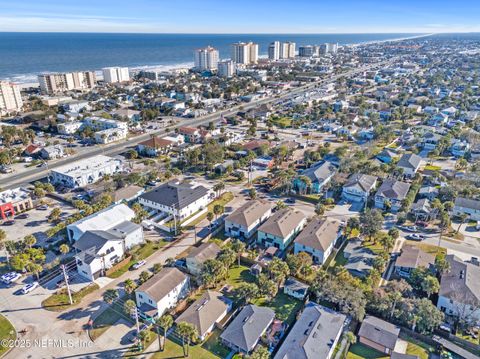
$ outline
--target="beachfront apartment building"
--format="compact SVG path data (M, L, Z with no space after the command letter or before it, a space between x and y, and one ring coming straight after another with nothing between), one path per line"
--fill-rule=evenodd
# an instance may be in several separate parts
M218 50L210 46L206 46L208 47L196 49L194 52L194 66L197 71L216 70L218 66L219 54Z
M280 54L279 52L280 59L291 59L295 58L296 48L296 44L293 42L284 42L280 44Z
M275 41L271 43L270 42L268 49L268 58L271 60L278 60L280 57L280 43L279 41Z
M52 170L50 174L50 182L55 185L59 185L71 188L76 188L95 183L107 175L112 175L121 172L123 168L122 160L102 155L98 155L96 156L81 160L61 166Z
M226 61L222 61L218 62L218 76L227 78L230 77L234 76L236 68L235 63L231 60L224 60Z
M21 97L20 88L19 86L13 83L5 81L0 81L0 115L9 114L7 113L17 112L21 110L23 106L23 102Z
M103 79L105 83L119 83L131 81L130 80L129 70L128 67L107 67L102 69L103 75Z
M232 46L231 59L238 64L245 64L243 65L256 64L258 61L258 56L259 48L258 44L251 42L246 43L244 42L233 43Z
M53 73L47 73L38 75L38 79L40 86L41 92L47 94L53 94L76 90L89 90L95 87L96 79L95 72L91 71L79 71L77 72Z

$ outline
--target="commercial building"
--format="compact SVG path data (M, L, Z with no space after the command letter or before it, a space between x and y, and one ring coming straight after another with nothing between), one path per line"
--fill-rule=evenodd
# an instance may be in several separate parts
M218 62L218 75L222 77L231 77L235 75L235 71L236 67L234 61L230 60L224 60L226 61L222 61Z
M105 83L118 83L131 81L130 80L129 70L128 67L108 67L102 69L103 75L103 79Z
M338 50L338 43L327 43L320 45L320 52L322 55L331 54L336 54Z
M317 304L313 302L309 302L296 322L274 357L274 359L328 359L332 358L347 321L346 316L333 310Z
M122 160L102 155L98 155L93 157L77 161L57 168L51 171L50 178L51 184L60 185L71 188L76 188L85 186L96 182L101 179L106 175L112 175L123 170Z
M232 46L231 59L238 64L245 64L243 65L256 64L258 61L258 55L259 49L258 44L251 42L246 43L244 42L233 43Z
M4 81L0 81L0 115L9 114L7 113L17 112L21 110L23 106L23 102L21 97L20 88L19 86L13 83L8 82Z
M198 71L212 70L216 70L218 66L219 54L218 50L210 46L207 47L196 49L194 53L194 61L195 69Z
M278 60L280 57L280 43L279 41L275 41L271 43L270 44L268 48L268 58L271 60Z
M280 44L280 59L291 59L295 58L296 50L296 44L293 42L284 42Z
M83 122L83 126L87 126L91 128L96 131L95 136L95 141L98 143L105 144L117 141L126 138L128 133L128 124L125 122L102 118L100 117L87 117Z
M84 71L82 72L51 73L38 75L38 79L42 93L52 94L75 90L88 90L94 88L96 79L94 71Z
M0 215L3 220L7 219L9 217L13 218L16 214L33 208L33 205L30 192L22 187L8 190L6 190L0 193Z

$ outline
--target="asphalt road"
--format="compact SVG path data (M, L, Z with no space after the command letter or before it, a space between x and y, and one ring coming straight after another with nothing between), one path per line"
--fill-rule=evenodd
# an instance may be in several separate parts
M4 189L16 188L41 179L47 177L49 171L69 163L101 154L110 155L115 155L124 152L126 148L134 146L139 142L146 140L153 134L158 135L164 134L166 130L161 130L156 132L152 132L133 137L125 141L122 141L101 147L97 146L88 151L74 155L56 162L48 166L48 168L33 168L17 173L12 174L7 177L0 179L0 187ZM394 59L352 70L344 73L333 75L327 78L293 89L278 97L271 97L235 106L229 109L221 111L191 120L186 119L175 125L169 128L169 132L173 128L177 128L185 125L192 126L198 126L207 124L211 121L216 121L220 120L221 116L229 116L234 114L241 109L248 110L263 104L267 104L294 97L301 93L326 83L337 80L339 78L349 76L377 67L392 63Z

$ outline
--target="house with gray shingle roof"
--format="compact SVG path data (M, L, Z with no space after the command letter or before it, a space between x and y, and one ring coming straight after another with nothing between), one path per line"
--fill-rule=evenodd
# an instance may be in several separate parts
M480 221L480 201L478 200L465 198L461 197L456 197L453 210L453 215L460 216L464 214L468 215L470 220Z
M366 316L362 323L358 334L360 343L375 349L383 353L390 354L394 351L397 343L400 331L400 328L395 325L373 316Z
M441 276L439 298L436 307L449 316L461 316L464 320L473 324L480 324L480 267L472 263L465 262L461 259L453 255L447 255L446 260L450 265L450 269Z
M333 310L317 304L313 302L309 302L305 307L303 311L274 357L274 359L328 359L332 358L335 348L343 332L347 317Z
M202 269L203 263L210 259L214 259L218 254L221 250L219 246L212 242L206 242L201 244L197 247L194 247L186 257L186 266L188 271L193 275L199 275Z
M302 179L302 176L305 176L309 178L311 182L309 189L311 193L320 193L324 187L328 184L337 171L335 166L331 162L323 161L315 164L313 166L301 172L298 177L294 179L293 184L294 188L300 192L305 192L306 188L305 189L306 185Z
M370 193L375 187L377 182L377 177L375 176L367 175L358 173L350 176L345 184L344 184L342 192L342 198L350 202L364 202L367 200Z
M412 153L413 154L405 154L402 156L397 164L397 168L403 169L402 170L404 175L408 177L414 177L418 170L419 170L421 163L421 157L417 155Z
M390 205L390 209L393 213L399 211L402 206L402 202L406 197L410 188L410 184L390 179L385 179L382 184L377 191L375 195L375 208L385 209L388 202Z
M305 252L311 255L314 263L323 264L332 252L333 248L341 234L341 224L338 220L325 218L314 217L305 227L302 231L296 238L294 242L294 253L296 254L301 252Z
M221 322L232 308L232 301L218 292L208 290L198 299L187 308L174 322L177 324L184 322L194 325L198 332L198 337L201 341L205 340L209 333L213 331L215 324Z
M397 258L395 262L395 271L399 276L403 277L408 278L413 270L421 267L429 269L434 265L435 261L435 256L431 254L425 252L416 246L408 245L404 245L401 251L401 254Z
M232 350L244 353L248 353L252 352L263 334L265 333L272 323L275 317L275 312L271 309L267 307L261 307L251 304L244 307L228 326L220 336L221 341Z
M344 267L354 276L363 278L367 276L373 268L374 261L377 256L374 252L367 248L363 246L363 242L359 239L349 240L347 244L344 249L344 257L348 260Z
M273 206L271 202L260 200L252 200L247 202L236 210L225 219L225 234L232 237L249 239L253 235L258 227L267 219L271 216Z
M274 213L269 219L258 228L258 233L257 242L267 247L271 246L284 251L304 226L306 222L306 218L304 214L298 211L293 210L290 208L283 208Z

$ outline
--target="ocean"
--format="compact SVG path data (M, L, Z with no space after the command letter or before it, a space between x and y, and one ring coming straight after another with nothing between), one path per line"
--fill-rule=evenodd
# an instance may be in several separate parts
M97 70L107 66L127 66L132 69L147 68L167 68L193 66L193 52L195 48L211 45L219 49L221 58L230 58L230 44L239 41L252 41L258 43L260 55L266 55L269 43L273 41L294 41L298 45L316 45L328 42L344 45L411 37L417 34L251 34L140 34L96 33L0 33L0 79L23 83L36 82L36 77L39 73L46 72L85 70Z

